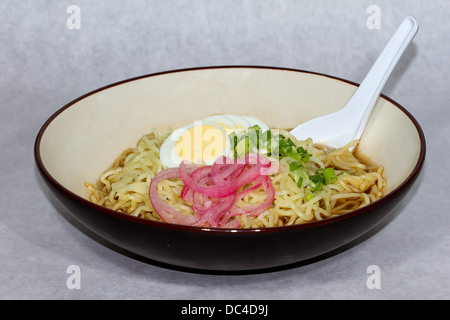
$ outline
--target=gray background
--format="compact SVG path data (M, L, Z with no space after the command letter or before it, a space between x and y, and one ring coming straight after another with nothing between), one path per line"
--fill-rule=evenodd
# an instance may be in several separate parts
M99 1L19 1L1 0L0 5L0 150L1 154L0 193L0 298L7 299L243 299L450 299L449 177L449 129L448 124L450 0L382 1L351 0L335 1L202 0L138 1L103 0ZM81 95L105 85L131 77L173 69L214 65L263 65L296 68L324 73L360 82L399 23L407 15L414 15L420 23L420 31L390 78L383 92L407 108L421 124L427 139L427 159L414 198L403 206L399 215L377 233L363 242L331 257L308 264L265 273L238 275L199 274L150 264L135 257L122 254L74 226L70 218L50 200L37 175L33 157L34 138L45 120L62 106ZM81 8L81 30L68 30L66 9L73 3ZM68 265L78 265L81 269L81 289L69 290L66 286ZM367 29L367 6L377 4L381 10L381 30ZM368 289L366 283L369 265L378 265L381 270L381 289Z

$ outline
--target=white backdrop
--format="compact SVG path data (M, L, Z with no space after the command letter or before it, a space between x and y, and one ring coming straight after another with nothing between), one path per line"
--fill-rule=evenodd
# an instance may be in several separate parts
M448 209L450 204L446 188L450 177L446 161L449 157L449 110L448 105L450 41L450 1L446 0L377 0L308 1L304 0L170 0L134 1L106 0L95 1L35 0L20 1L4 0L0 2L0 141L1 145L0 298L9 299L142 299L216 298L339 299L381 299L450 298L450 246ZM190 273L154 265L118 253L78 230L47 198L36 173L32 151L36 134L46 119L64 104L99 87L131 77L173 69L215 65L266 65L310 70L360 82L402 19L408 15L415 16L421 27L382 92L409 110L422 126L427 139L427 156L425 168L414 200L406 205L401 214L381 231L366 241L335 256L304 266L255 275L213 275ZM82 288L70 290L66 285L68 265L79 265L82 273ZM366 285L369 265L378 265L382 273L382 288L370 290ZM374 6L380 10L379 29L370 27L374 12L368 10Z

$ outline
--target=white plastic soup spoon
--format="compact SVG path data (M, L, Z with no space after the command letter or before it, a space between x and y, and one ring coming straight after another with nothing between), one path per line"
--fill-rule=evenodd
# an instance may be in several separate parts
M304 140L308 138L312 138L314 142L332 148L340 148L352 141L360 138L362 134L383 87L399 59L408 45L413 39L419 28L417 21L412 17L406 17L394 34L372 67L355 93L343 108L336 112L310 120L298 126L291 131L292 135L299 140Z

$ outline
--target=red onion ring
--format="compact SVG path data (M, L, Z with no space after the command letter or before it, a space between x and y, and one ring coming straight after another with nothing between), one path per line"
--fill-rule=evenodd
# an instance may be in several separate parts
M176 178L180 178L180 176L178 168L169 168L158 173L152 180L149 189L149 194L152 205L156 211L163 221L172 223L176 224L187 225L193 225L198 221L200 217L195 215L191 217L187 217L179 212L171 206L164 202L160 197L157 191L157 185L162 181L166 179Z
M171 168L162 171L155 176L150 184L149 193L152 205L163 221L171 223L211 227L234 228L240 227L239 219L230 219L238 215L245 214L251 216L256 216L266 211L273 202L275 192L270 179L266 173L270 172L271 164L270 160L257 154L251 153L239 159L232 159L224 157L219 158L212 166L197 167L187 162L182 162L179 168ZM171 178L181 178L184 184L181 194L182 199L188 202L192 202L192 208L195 213L192 217L185 216L163 201L159 196L157 190L157 184L163 180ZM235 204L249 193L262 187L266 191L266 198L262 203L239 207Z

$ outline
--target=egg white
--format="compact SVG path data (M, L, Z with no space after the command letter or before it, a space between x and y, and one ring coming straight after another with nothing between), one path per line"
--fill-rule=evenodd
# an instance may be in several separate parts
M229 119L234 123L237 130L237 131L249 129L247 128L251 126L250 123L242 116L240 116L231 114L222 115Z

